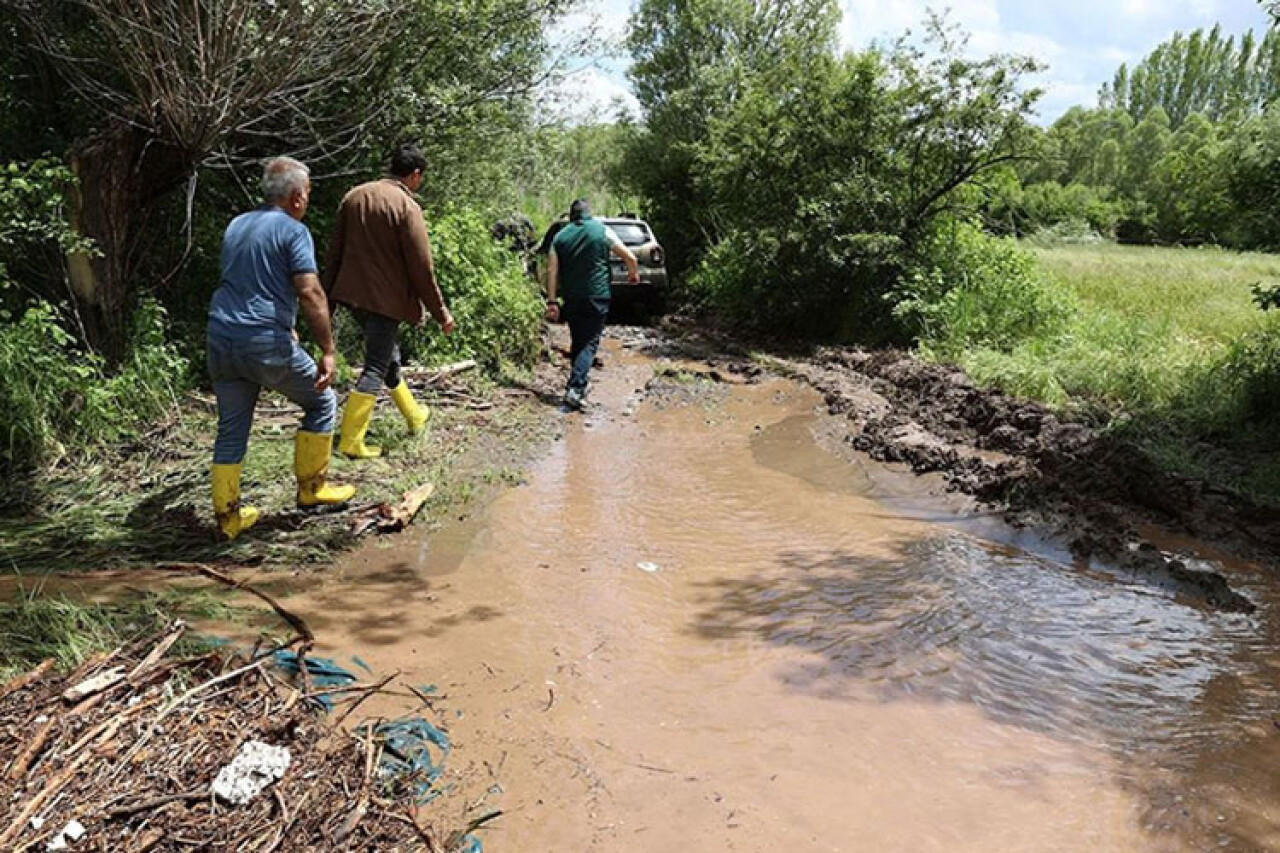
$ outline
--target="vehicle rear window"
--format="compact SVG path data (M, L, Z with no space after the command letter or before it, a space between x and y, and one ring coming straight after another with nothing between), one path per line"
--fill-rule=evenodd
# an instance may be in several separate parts
M607 224L627 246L639 246L649 242L649 233L647 228L644 224L633 222L619 222L615 221Z

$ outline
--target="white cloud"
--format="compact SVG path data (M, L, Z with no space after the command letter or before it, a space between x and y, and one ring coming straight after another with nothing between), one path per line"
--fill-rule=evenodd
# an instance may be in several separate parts
M909 30L921 36L930 9L948 10L948 19L970 34L969 50L975 57L999 53L1031 56L1050 67L1029 82L1046 91L1039 109L1042 121L1052 121L1073 104L1093 105L1099 85L1110 79L1121 62L1135 62L1178 29L1185 31L1220 21L1228 33L1268 26L1265 14L1253 0L993 0L840 0L843 15L838 32L844 49L862 49L873 43L890 43ZM585 41L586 52L562 50L578 66L589 66L556 87L557 111L575 121L610 112L609 104L616 96L634 115L639 108L625 78L627 59L620 46L636 0L582 0L557 29L554 43L566 49L576 33L593 32Z
M540 118L576 124L615 119L621 113L634 118L640 115L639 103L625 77L620 73L590 66L556 76L545 90L539 102Z
M970 32L999 32L1000 17L996 0L954 0L948 3L929 2L929 0L900 0L890 3L879 0L842 0L841 38L845 47L852 48L864 47L873 42L886 42L897 38L909 29L917 32L921 30L931 9L941 12L945 10L949 19Z

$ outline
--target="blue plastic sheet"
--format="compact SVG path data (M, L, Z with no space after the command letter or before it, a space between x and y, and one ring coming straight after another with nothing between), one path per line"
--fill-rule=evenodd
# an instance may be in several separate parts
M409 787L416 802L423 804L435 798L440 793L432 788L443 772L445 759L451 750L448 734L420 716L380 722L373 727L373 737L384 744L379 768L384 777L393 779ZM307 656L305 662L309 683L315 688L339 688L353 684L358 680L357 676L331 659ZM290 650L279 650L271 654L275 664L286 673L299 676L302 662L297 653ZM482 853L482 843L473 835L467 835L459 848L460 853ZM333 710L336 698L341 698L342 690L314 697L328 712ZM436 685L424 685L420 690L426 694L436 693ZM352 657L357 666L371 672L368 666L357 657ZM368 724L355 730L363 737L368 729Z
M357 682L357 676L331 659L307 656L305 660L308 681L313 687L328 688L342 687ZM277 650L272 656L274 661L279 668L292 675L299 675L301 671L299 654L290 650ZM314 697L327 711L332 711L335 704L335 698L340 698L342 691L335 692Z
M378 723L373 730L373 735L385 745L379 767L384 776L397 779L412 788L417 803L424 803L437 796L431 785L443 774L445 760L450 750L450 742L446 733L421 717L411 717ZM361 726L360 733L366 730Z

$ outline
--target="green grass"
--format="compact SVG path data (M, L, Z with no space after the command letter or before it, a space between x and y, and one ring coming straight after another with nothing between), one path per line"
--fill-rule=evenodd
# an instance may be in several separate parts
M351 515L306 513L296 510L293 453L298 410L274 395L264 395L252 434L242 480L242 499L260 509L263 518L250 532L229 543L216 540L210 506L208 465L216 427L210 408L189 401L172 421L137 442L99 454L98 458L31 478L24 494L9 494L11 509L0 515L0 571L30 575L56 571L77 571L183 562L222 562L294 567L323 565L359 542L350 535ZM548 438L548 409L529 398L506 395L479 375L455 377L453 387L493 402L493 408L475 411L420 395L434 412L426 433L410 437L393 405L382 395L368 439L385 450L381 459L352 461L335 454L329 471L332 480L357 486L356 505L381 502L396 504L404 493L428 480L437 486L420 517L427 522L468 501L521 464L524 454Z
M1280 284L1280 256L1234 253L1213 249L1181 249L1103 245L1033 249L1050 288L1067 296L1072 306L1067 322L1054 333L1020 342L1008 352L971 347L956 358L977 380L1075 412L1131 437L1172 470L1201 477L1269 503L1280 503L1280 426L1271 412L1272 378L1280 375L1273 342L1280 341L1280 312L1262 312L1252 301L1252 286Z
M1037 249L1035 253L1045 271L1055 282L1075 293L1088 313L1106 313L1125 320L1127 324L1158 334L1175 336L1175 346L1209 347L1225 345L1244 333L1265 325L1265 318L1250 299L1251 284L1280 284L1280 256L1209 249L1178 249L1105 245Z
M159 633L177 617L233 621L255 612L231 605L227 602L228 591L179 591L171 589L140 593L110 602L83 601L60 595L46 596L38 588L26 591L13 603L0 603L0 683L49 658L54 659L59 670L68 671L90 657ZM189 633L179 643L174 654L192 654L212 647L212 643Z

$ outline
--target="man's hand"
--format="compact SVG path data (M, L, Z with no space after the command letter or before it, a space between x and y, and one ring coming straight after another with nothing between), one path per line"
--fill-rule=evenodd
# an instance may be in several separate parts
M550 300L546 304L546 308L544 313L544 317L547 322L558 322L560 318L560 308L557 302Z
M449 335L455 331L456 327L455 321L451 313L448 309L444 309L444 316L440 325L444 334Z
M628 269L628 283L634 285L640 283L640 276L637 268Z
M317 365L318 370L317 379L314 387L317 392L324 392L331 384L336 370L335 357L331 351L323 354Z

